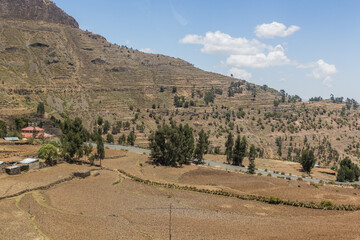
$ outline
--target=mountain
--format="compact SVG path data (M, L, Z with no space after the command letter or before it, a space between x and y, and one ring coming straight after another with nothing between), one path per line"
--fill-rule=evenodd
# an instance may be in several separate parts
M196 132L203 127L210 135L212 152L218 148L223 152L225 139L228 132L246 136L249 142L257 145L260 156L298 161L301 150L305 148L313 148L317 151L319 163L328 166L336 164L341 157L350 156L354 161L359 157L358 114L355 105L348 110L342 101L337 104L330 101L303 102L296 96L289 96L284 92L280 93L266 86L260 86L222 75L204 71L183 60L158 54L149 54L123 46L109 43L103 36L79 29L77 21L57 7L53 2L46 0L0 0L0 119L5 120L9 126L14 126L14 117L24 116L33 117L39 102L44 102L46 106L46 119L62 119L66 115L72 117L81 117L89 130L95 126L94 121L100 116L109 121L115 130L117 121L130 122L130 128L121 128L121 132L114 131L115 139L134 128L137 134L136 144L145 146L150 131L156 129L156 125L164 121L175 120L179 123L189 123Z
M24 20L41 21L49 23L54 23L68 25L77 29L79 26L75 19L68 15L54 4L53 2L45 0L2 0L0 3L0 18L7 19L20 20Z

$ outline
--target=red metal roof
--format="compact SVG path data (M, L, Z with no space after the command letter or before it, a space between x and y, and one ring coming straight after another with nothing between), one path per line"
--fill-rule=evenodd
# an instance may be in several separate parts
M21 130L24 131L34 131L34 130L38 132L44 131L44 129L37 127L27 127Z

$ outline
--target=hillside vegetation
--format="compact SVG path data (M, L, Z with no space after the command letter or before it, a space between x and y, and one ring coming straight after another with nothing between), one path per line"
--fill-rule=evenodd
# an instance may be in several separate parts
M0 119L7 123L9 130L15 130L14 117L28 117L36 122L43 121L34 116L38 103L45 103L45 119L51 119L54 125L66 117L81 117L88 129L94 129L98 115L110 123L110 129L103 134L113 133L116 143L122 134L136 133L136 145L147 146L150 132L156 129L156 125L173 120L179 123L188 123L195 131L195 136L202 128L210 135L209 153L224 153L224 145L226 136L229 131L246 137L249 143L254 144L260 157L298 161L302 150L306 148L313 148L319 164L335 168L343 157L347 156L357 164L360 157L359 120L360 116L356 101L337 98L326 100L315 98L310 102L304 102L297 96L289 96L283 91L279 92L266 86L259 86L240 80L213 73L203 71L182 60L158 54L149 54L127 47L109 43L104 37L78 28L77 22L49 1L0 0L1 9L0 14ZM20 14L25 6L31 9L38 8L42 14L38 15L31 11L27 14Z

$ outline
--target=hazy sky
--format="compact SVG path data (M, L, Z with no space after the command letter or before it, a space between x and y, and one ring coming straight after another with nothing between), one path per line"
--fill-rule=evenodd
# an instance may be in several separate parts
M158 53L181 58L204 70L233 76L261 85L265 84L276 89L284 89L291 94L297 94L306 99L313 96L322 96L328 98L330 94L353 98L360 100L360 0L316 0L283 1L265 0L261 1L251 0L104 0L54 0L55 3L78 21L82 29L103 35L110 42L135 48L145 52Z

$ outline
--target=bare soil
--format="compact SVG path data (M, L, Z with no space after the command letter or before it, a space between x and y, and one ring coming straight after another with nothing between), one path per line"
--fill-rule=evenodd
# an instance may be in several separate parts
M110 169L122 169L141 178L162 182L172 182L200 187L209 187L250 194L269 195L304 201L330 200L336 203L359 204L358 190L350 188L330 186L320 186L316 188L304 182L290 181L262 176L252 176L240 173L235 173L191 165L178 168L157 167L149 164L148 155L112 150L111 154L107 156L117 155L122 157L104 160L103 165L110 170L96 170L101 174L82 179L76 179L57 185L50 189L42 191L35 191L13 198L0 201L0 223L2 227L0 231L0 239L169 239L169 207L172 206L172 222L171 227L172 239L287 239L291 238L302 239L357 239L360 233L358 226L359 212L330 211L309 209L278 205L274 205L253 201L248 201L218 196L150 186L135 182ZM84 165L74 165L62 164L55 167L16 176L16 182L32 182L31 184L46 184L77 170L91 168ZM0 182L14 180L14 177L3 177Z

